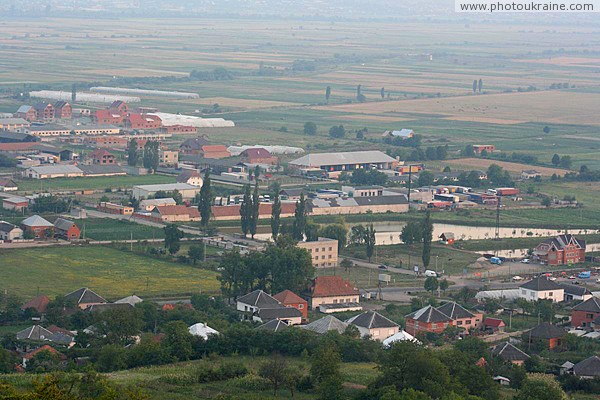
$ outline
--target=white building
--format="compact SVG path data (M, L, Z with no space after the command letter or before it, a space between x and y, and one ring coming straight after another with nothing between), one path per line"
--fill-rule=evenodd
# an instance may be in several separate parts
M48 166L37 166L31 167L25 170L24 175L25 177L35 179L67 178L74 177L80 177L84 175L82 170L77 167L73 165L52 165Z
M147 199L154 195L160 191L169 192L178 191L182 195L183 199L193 199L200 190L200 187L195 186L184 183L174 183L172 184L139 185L133 187L133 196L137 199Z
M554 302L562 302L564 299L565 288L544 276L540 276L520 286L520 297L530 301L536 301L540 299L548 299Z
M218 331L210 327L205 323L198 323L189 327L189 331L191 335L195 336L199 336L207 340L210 335L219 335Z
M153 210L156 206L171 205L176 205L176 201L172 198L162 198L160 199L149 199L141 200L138 207L140 211L145 211L149 212Z

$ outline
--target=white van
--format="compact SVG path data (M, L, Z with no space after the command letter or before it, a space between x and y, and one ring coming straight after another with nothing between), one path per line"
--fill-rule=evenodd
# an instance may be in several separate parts
M427 270L424 272L424 276L429 277L438 277L438 275L435 271L431 270Z

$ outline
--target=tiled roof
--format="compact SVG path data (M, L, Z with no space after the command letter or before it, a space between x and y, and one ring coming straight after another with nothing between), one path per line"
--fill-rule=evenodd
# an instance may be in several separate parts
M265 330L274 332L278 332L282 330L287 329L289 326L283 321L277 319L273 319L264 324L257 327L256 329L259 330Z
M374 311L367 311L363 313L353 317L347 320L346 322L353 325L369 329L381 328L392 327L398 327L398 324L394 322L380 314Z
M600 377L600 357L594 355L594 356L588 358L578 363L573 366L573 371L576 376Z
M25 310L29 308L32 308L41 313L44 313L47 309L47 307L50 302L50 298L44 295L40 295L30 300L21 306L21 309Z
M310 297L330 297L335 296L358 295L360 290L354 286L350 281L345 280L339 276L321 276L315 278L310 289Z
M492 354L500 357L506 361L524 361L530 358L530 356L510 343L509 342L505 342L498 345L492 350Z
M420 322L429 323L447 322L451 321L451 318L436 309L430 305L428 305L406 316L407 319L412 319Z
M56 228L62 231L68 231L72 226L77 225L73 222L62 218L59 218L55 220L54 225Z
M240 216L240 205L215 206L211 207L213 217ZM296 203L282 202L281 205L281 215L291 214L295 213ZM270 216L272 211L272 203L259 203L259 216Z
M573 307L574 312L575 311L580 311L596 313L600 313L600 298L594 296L589 299L580 303Z
M184 205L159 205L154 208L153 212L158 212L159 214L164 216L169 215L189 215L190 218L197 218L201 216L198 209L194 207L188 207Z
M540 276L519 286L523 288L535 291L544 291L557 290L564 289L560 285L550 280L545 276Z
M200 177L200 175L198 171L194 170L184 170L176 177L176 181L185 183L191 178L196 177Z
M54 225L48 221L38 215L34 215L27 218L21 222L21 224L30 227L54 227Z
M251 159L258 158L268 158L272 156L270 152L263 148L251 148L243 151L241 154L242 157L246 157Z
M458 319L469 318L473 318L476 316L455 302L447 302L441 306L436 309L449 317L454 320Z
M285 290L273 296L273 298L286 305L289 304L306 303L306 300L297 295L293 292L289 290Z
M505 326L505 324L503 320L495 318L485 318L482 325L497 328L504 326Z

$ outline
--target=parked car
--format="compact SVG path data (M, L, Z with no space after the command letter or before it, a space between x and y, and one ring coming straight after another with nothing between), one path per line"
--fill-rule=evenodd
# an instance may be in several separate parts
M530 259L526 258L524 259L523 260L522 258L521 263L528 264L530 263Z
M490 263L498 265L502 264L502 259L498 257L491 257L490 259Z
M524 280L524 278L520 276L516 275L517 276L513 276L512 280L515 281L519 281Z
M389 268L385 265L379 265L379 266L378 268L383 270L387 270Z
M439 276L435 271L431 270L426 270L424 273L425 276L428 277L437 277Z
M557 278L552 276L547 278L549 279L548 280L552 281L556 281Z

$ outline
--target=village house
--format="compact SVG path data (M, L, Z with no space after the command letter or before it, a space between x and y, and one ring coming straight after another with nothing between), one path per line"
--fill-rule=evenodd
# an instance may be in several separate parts
M155 206L151 212L151 216L156 219L165 222L179 222L200 221L201 218L200 213L197 208L193 207L188 207L184 205L158 205L160 206Z
M119 100L115 100L110 106L109 109L114 112L120 114L126 114L129 112L129 108L127 104L123 101Z
M547 323L543 323L524 333L523 337L528 343L540 345L544 348L551 350L560 346L564 337L568 333L563 328Z
M279 302L278 300L261 290L256 290L248 294L240 297L236 301L237 310L246 314L246 318L250 314L252 320L264 323L273 320L280 320L285 322L289 325L301 324L303 315L301 311L295 307L287 307Z
M400 329L397 333L383 340L384 347L388 348L392 345L397 342L412 342L416 344L421 344L421 342L404 330Z
M231 153L227 149L227 147L223 145L203 145L198 153L198 154L204 158L211 159L218 159L231 157Z
M512 344L508 342L497 344L492 351L493 356L501 358L503 361L513 363L511 364L522 366L530 357L530 356Z
M50 298L45 295L41 295L32 299L25 303L21 306L21 310L33 309L39 313L45 313L50 302Z
M303 295L308 301L309 307L313 310L320 309L318 310L332 312L353 310L357 308L360 309L359 303L360 299L360 294L359 289L354 286L350 281L345 280L339 276L320 276L313 279L310 288Z
M318 334L325 334L330 331L335 331L342 335L350 325L342 321L331 315L328 315L324 317L310 323L306 325L300 327Z
M570 234L561 234L554 238L548 239L538 245L533 252L534 259L538 260L548 265L569 265L585 261L586 240L578 239Z
M347 320L346 323L353 325L357 327L362 337L369 337L375 340L382 341L391 336L399 332L399 325L389 319L374 311L367 311Z
M23 237L23 233L22 229L17 226L12 224L5 221L0 221L0 240L9 242L17 239L21 239Z
M596 318L600 317L600 299L597 297L592 297L574 306L571 312L571 326L578 328L586 328L588 329L592 327L593 323Z
M130 113L124 118L123 123L124 127L130 129L153 130L159 130L162 126L162 122L161 118L156 115L146 114Z
M486 317L483 322L483 329L487 332L493 333L500 332L504 332L505 327L506 325L504 321L502 320L503 319Z
M560 282L559 285L564 288L564 301L584 301L589 299L593 296L590 290L584 286L565 283Z
M24 171L24 176L28 178L37 179L69 178L78 177L83 176L83 171L75 165L49 165L45 166L36 166L28 168Z
M243 296L238 297L236 300L236 307L238 311L252 314L262 308L274 308L280 305L279 301L274 298L265 292L261 290L256 290Z
M100 202L96 208L99 211L111 214L132 215L134 211L133 207L107 202Z
M32 122L37 120L37 113L36 109L32 106L28 105L21 105L17 111L14 115L14 117L21 118L29 122Z
M55 117L55 113L54 106L50 103L38 103L33 107L35 107L37 114L37 119L41 121L53 121Z
M448 302L436 308L441 312L453 320L456 327L464 329L468 332L473 329L480 329L483 321L483 313L473 313L467 310L463 307L455 302Z
M472 145L474 153L479 154L479 155L484 151L488 153L489 154L493 153L495 150L495 146L493 145Z
M29 217L21 222L21 228L23 229L24 235L30 235L36 239L41 239L52 238L54 235L54 225L48 221L38 215L34 215Z
M103 109L101 110L96 110L93 114L92 119L93 123L100 125L122 125L124 120L124 115L113 111L109 109Z
M293 292L289 290L285 290L273 296L273 298L280 302L280 303L286 307L293 307L298 309L301 313L304 320L308 319L308 302L304 299L297 295Z
M274 165L278 163L278 157L274 156L267 150L263 148L252 148L244 150L240 153L240 157L242 162L248 164L263 164Z
M62 218L58 218L54 223L55 231L57 235L67 240L79 240L81 232L77 225L73 222L69 220Z
M115 164L116 160L115 156L105 149L100 148L95 150L88 155L88 158L91 160L92 164L99 165L106 165Z
M76 305L81 309L84 310L89 307L95 305L104 304L108 303L107 300L97 294L88 288L82 288L67 294L64 297L66 302L72 302Z
M548 299L554 302L562 302L564 299L564 288L555 282L550 280L545 276L540 276L530 281L520 285L520 296L528 301L536 301L542 299Z
M159 161L160 165L172 166L177 165L177 164L179 160L179 153L178 151L166 150L162 150L162 148L159 152Z
M220 333L216 330L210 327L205 323L198 323L193 325L188 328L189 333L193 336L197 336L201 337L205 340L206 340L212 335L219 335Z
M29 205L29 200L26 198L18 196L12 196L10 197L2 198L2 208L6 210L10 210L18 212L26 209Z
M185 183L194 186L201 187L203 183L203 179L197 170L186 169L177 176L176 181L180 183Z
M64 101L57 101L54 105L54 118L59 119L71 119L72 117L72 107L68 102Z
M138 207L140 211L150 212L157 206L172 205L176 205L176 201L172 198L161 198L159 199L145 199L140 201Z
M14 191L18 190L18 187L15 181L9 178L0 178L0 192L3 192Z
M410 334L414 336L422 332L441 333L449 326L453 326L453 320L445 314L440 311L429 305L405 316L406 326L405 330Z
M574 375L582 379L596 379L600 378L600 357L594 355L575 364L572 368L573 375Z
M318 268L333 267L337 265L338 261L338 240L319 237L317 241L301 242L298 243L298 247L308 250L310 252L313 266Z
M198 155L202 153L202 147L209 144L207 139L201 136L199 137L186 139L180 146L180 150L183 154L194 155Z
M298 325L302 323L303 316L301 311L294 307L286 307L282 305L277 306L279 307L269 308L262 308L255 312L253 316L253 320L259 322L263 322L263 323L275 320L283 321L288 325Z

